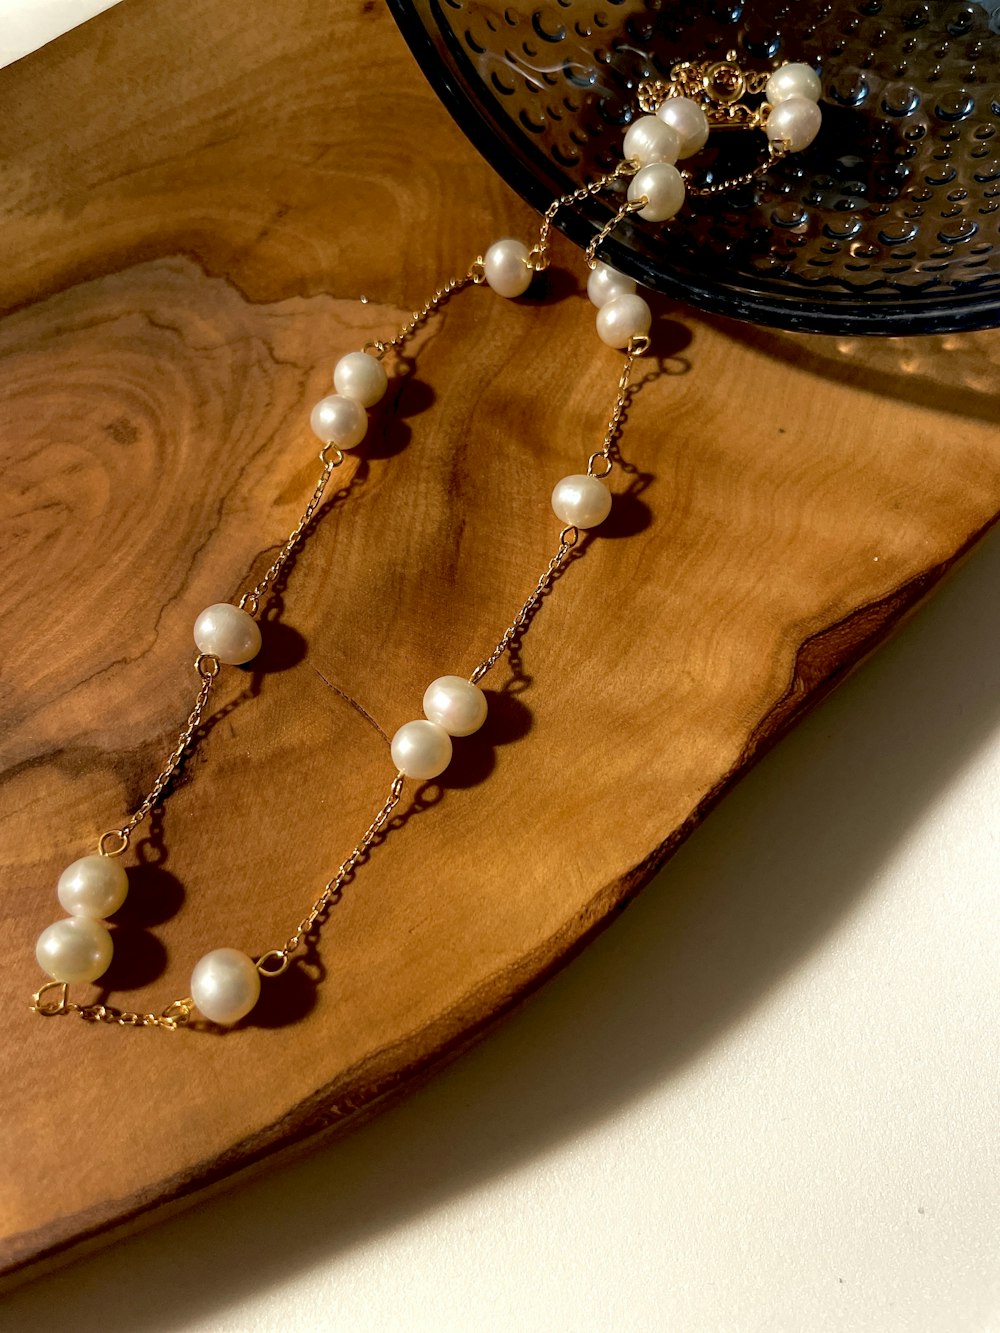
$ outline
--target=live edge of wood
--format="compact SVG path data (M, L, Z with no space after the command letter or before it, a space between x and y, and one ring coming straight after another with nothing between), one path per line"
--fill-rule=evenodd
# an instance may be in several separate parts
M530 236L533 218L481 162L422 81L385 11L372 4L128 0L1 75L3 305L4 707L2 791L4 969L2 1270L9 1281L131 1228L263 1162L357 1123L464 1047L568 959L638 890L753 759L915 606L998 515L1000 468L991 398L997 358L990 335L864 343L773 334L661 307L622 441L613 515L600 537L584 543L517 649L488 679L491 718L441 782L407 794L394 827L334 910L317 953L268 986L253 1022L228 1034L140 1032L30 1014L36 933L57 915L55 877L147 791L194 698L190 623L204 605L236 595L295 524L319 470L305 418L339 354L393 329L440 283L501 234ZM267 614L261 670L226 672L196 758L137 846L109 984L111 1001L144 1011L185 993L193 960L221 943L260 952L284 940L383 800L391 775L385 736L418 711L423 686L441 672L469 670L492 646L554 550L553 480L581 468L605 428L619 361L596 341L575 255L562 245L547 295L511 304L479 290L460 294L421 339Z

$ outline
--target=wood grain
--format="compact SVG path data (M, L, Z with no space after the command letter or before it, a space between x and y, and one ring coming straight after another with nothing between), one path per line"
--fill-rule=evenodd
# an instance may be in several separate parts
M130 0L0 76L3 153L2 492L5 543L2 775L3 921L3 1272L12 1278L128 1228L294 1146L351 1126L467 1044L562 963L635 893L746 766L909 611L998 515L1000 456L995 437L996 339L989 335L868 343L772 334L661 307L625 435L609 529L582 546L516 651L489 679L491 719L441 782L409 793L391 832L331 915L319 951L269 987L252 1023L228 1034L135 1032L31 1015L34 936L56 915L56 875L135 805L157 771L194 697L190 625L201 607L245 588L298 518L317 470L305 417L339 354L392 329L439 284L500 234L531 235L532 217L480 161L433 97L380 6L302 1ZM194 959L219 943L258 952L283 940L378 807L392 774L385 743L437 673L469 670L491 647L554 550L550 487L596 448L614 392L618 360L596 341L577 256L562 244L545 295L518 304L466 291L427 329L271 606L260 670L226 673L196 757L137 847L110 982L113 1002L146 1009L185 993Z

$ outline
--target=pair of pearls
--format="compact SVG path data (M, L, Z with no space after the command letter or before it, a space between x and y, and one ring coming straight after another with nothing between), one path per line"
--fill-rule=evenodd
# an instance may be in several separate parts
M391 757L397 771L404 776L420 780L427 780L437 777L447 768L453 755L452 737L469 736L481 728L486 719L488 708L483 690L466 679L453 674L436 678L425 690L422 703L424 718L405 723L395 733L391 742Z
M784 143L789 151L800 152L812 143L820 129L822 117L818 103L822 90L819 77L810 66L800 63L788 63L778 68L770 77L765 88L765 98L772 106L764 128L770 141Z
M334 371L334 385L336 392L320 400L312 409L310 423L315 434L326 444L332 444L341 450L350 450L359 446L367 433L368 423L367 409L378 403L387 391L388 381L386 372L380 361L364 352L352 352L339 359Z
M68 917L54 923L42 932L36 943L36 958L43 971L55 981L68 983L94 981L106 972L113 958L113 943L111 935L103 921L121 908L127 895L128 885L126 871L117 859L100 855L89 855L75 861L62 872L57 883L57 896Z
M615 348L626 349L633 337L648 335L651 324L651 310L645 300L637 294L637 283L605 263L598 263L589 276L587 287L588 297L597 310L596 324L598 335L605 344Z

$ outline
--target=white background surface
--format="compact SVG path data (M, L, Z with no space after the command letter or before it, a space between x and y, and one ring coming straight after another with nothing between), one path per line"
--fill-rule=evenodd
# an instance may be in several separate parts
M741 783L623 918L519 1015L428 1087L348 1141L12 1295L0 1307L0 1328L104 1333L356 1330L620 1330L921 1333L1000 1330L1000 1164L998 1160L998 852L1000 821L1000 659L997 628L1000 536L989 539L917 619ZM6 60L105 7L93 1L0 3Z

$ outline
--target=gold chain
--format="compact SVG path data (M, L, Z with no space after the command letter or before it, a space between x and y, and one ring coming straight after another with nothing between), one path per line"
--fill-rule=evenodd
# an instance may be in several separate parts
M780 140L769 141L767 158L752 169L740 175L708 184L694 184L692 174L686 170L681 173L685 181L686 190L689 195L701 197L713 196L750 183L766 174L769 168L789 154L788 141Z
M549 240L552 224L559 211L564 207L575 204L595 195L624 177L632 176L638 168L636 163L626 160L618 164L613 171L581 187L554 200L545 211L536 244L529 253L528 265L536 271L542 271L549 266ZM588 262L590 258L590 251L588 247Z
M200 654L195 660L195 668L201 677L202 682L193 707L173 749L148 792L124 826L104 832L98 842L99 854L116 858L128 848L132 834L150 812L183 761L185 755L192 747L193 739L202 719L214 681L219 671L219 659L209 654Z
M190 997L173 1001L160 1014L129 1011L101 1003L82 1005L68 1000L68 982L51 981L39 989L32 997L32 1010L42 1016L49 1017L73 1014L88 1022L109 1024L128 1027L158 1028L171 1031L189 1023L194 1004Z
M752 109L738 99L763 92L768 75L743 72L730 52L725 62L687 62L674 68L668 84L652 80L639 85L639 103L644 111L655 112L669 96L691 96L701 104L714 125L763 127L770 109L766 102ZM404 774L396 773L388 795L354 847L282 946L266 951L255 960L261 977L281 976L296 953L313 938L379 838L384 835L403 794ZM119 856L128 848L132 834L155 806L195 742L220 663L216 656L201 653L194 661L201 683L194 705L171 753L146 796L121 828L106 831L98 841L101 855ZM174 1000L160 1013L127 1011L102 1003L81 1005L68 999L68 983L51 981L34 993L32 1009L46 1017L73 1013L85 1021L172 1031L189 1024L195 1004L190 997ZM478 664L467 679L477 686L529 626L534 612L559 575L579 541L579 529L571 524L561 530L557 549L489 655ZM275 584L319 508L333 472L344 463L344 453L329 442L319 454L323 469L300 519L259 581L239 599L239 607L255 618L264 597ZM629 341L601 448L589 456L586 475L603 481L613 471L614 446L628 408L635 359L649 350L650 338L640 334ZM390 351L399 352L432 315L458 291L486 282L485 260L479 255L462 275L447 280L401 327L392 339L368 341L362 349L380 360ZM527 267L540 272L548 267L551 228L559 211L596 195L637 171L638 163L625 160L611 172L554 200L544 212L536 243L528 253ZM695 185L687 171L683 173L688 193L709 196L752 181L789 150L786 143L771 142L768 161L737 178L708 185ZM596 268L598 249L624 218L648 205L646 197L622 202L585 248L588 267Z
M282 946L265 951L255 962L263 978L282 975L293 957L313 936L386 829L402 796L404 777L398 772L390 787L388 796L356 844ZM45 1017L73 1014L85 1021L172 1031L189 1024L194 1006L190 996L172 1001L161 1013L128 1011L103 1003L81 1005L69 999L68 983L53 981L41 987L32 997L32 1010ZM106 855L119 855L127 849L131 835L153 807L181 763L200 724L219 665L217 657L202 654L195 662L203 681L196 702L175 747L148 794L124 826L101 835L99 850ZM552 584L579 539L578 529L571 525L562 529L557 550L490 654L470 673L470 683L477 684L495 666L519 633L525 630L538 603ZM256 616L263 596L274 583L322 501L331 474L344 460L343 454L327 445L320 455L325 467L301 518L262 579L240 601L241 608ZM635 358L648 349L649 339L644 336L631 339L619 378L617 392L601 449L589 457L588 476L607 477L612 469L611 450L627 409L631 373ZM442 285L420 311L415 312L394 338L367 345L381 355L390 349L399 350L418 327L454 293L471 284L480 285L485 277L482 258L477 258L465 275ZM596 187L574 192L579 199L596 192ZM539 237L542 250L549 234L543 222L544 239ZM550 209L546 219L550 222L556 210ZM598 460L606 464L598 473Z
M455 294L471 284L480 285L486 280L482 256L475 259L464 275L452 278L437 289L431 297L401 328L394 338L387 340L372 340L364 344L362 351L374 353L376 359L381 360L389 350L399 351L431 315L436 312Z

